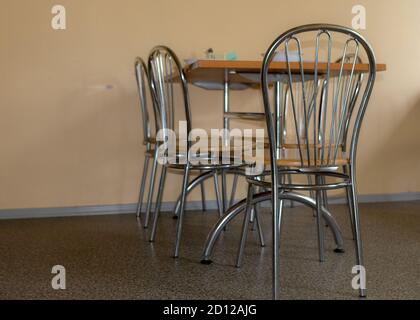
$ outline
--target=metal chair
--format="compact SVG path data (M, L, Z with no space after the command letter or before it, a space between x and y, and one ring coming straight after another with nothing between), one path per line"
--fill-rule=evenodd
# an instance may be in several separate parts
M324 24L313 24L294 28L280 35L269 48L264 58L261 76L265 115L269 141L268 164L270 168L264 179L248 178L249 186L246 212L238 257L239 263L243 252L247 232L246 223L249 219L251 204L255 203L253 193L254 187L259 186L271 190L271 199L273 211L273 294L276 300L279 296L279 246L284 199L290 199L289 192L313 191L316 196L316 201L319 259L324 262L324 224L322 220L324 209L323 192L343 188L347 190L350 204L351 219L354 230L357 264L363 267L363 259L356 179L356 157L361 127L376 77L376 60L372 48L360 34L346 27ZM283 127L288 125L287 134L294 132L294 140L289 142L295 145L295 149L278 148L279 143L272 112L272 104L269 98L268 77L270 65L276 52L280 48L285 49L287 71L284 81L290 88L290 93L292 114L284 118ZM313 44L312 51L313 74L309 77L304 70L306 64L303 60L302 42ZM299 53L299 62L290 62L288 57L293 44ZM357 69L358 60L361 55L365 55L369 70ZM300 182L287 182L282 178L288 174L305 178ZM333 51L340 50L343 58L337 64L332 62ZM307 79L313 79L311 90L307 91ZM366 297L366 288L360 288L360 297ZM367 81L359 75L367 70ZM309 37L315 37L315 42L309 42ZM351 51L353 58L345 59Z
M148 174L149 162L152 157L153 159L152 170L150 179L150 183L145 214L145 220L144 225L147 229L149 223L149 219L153 196L153 191L156 177L157 167L157 151L155 147L156 141L156 132L152 133L152 127L150 121L147 99L147 94L150 90L148 73L146 63L138 56L135 60L135 73L139 97L143 132L143 143L146 147L146 150L144 158L144 164L137 208L137 217L140 218L142 210L144 196ZM157 128L155 120L155 130Z
M157 46L151 52L149 58L148 67L153 97L155 102L155 106L159 130L157 151L161 145L160 139L166 141L171 132L175 132L175 118L185 121L186 129L186 136L189 137L192 130L192 118L187 81L179 60L175 54L170 48L163 46ZM201 172L208 171L213 174L217 201L219 210L219 216L223 215L223 206L219 192L218 173L224 170L238 168L245 164L232 158L226 159L222 152L213 152L213 150L204 151L204 158L201 153L197 158L191 152L192 145L188 138L186 142L181 139L176 141L176 154L171 158L164 154L159 156L164 158L162 172L160 179L157 204L153 219L153 225L149 241L154 242L156 238L157 225L165 182L168 169L183 170L183 178L177 223L175 249L174 257L179 258L180 246L184 217L186 198L190 173L193 171ZM178 104L181 100L181 110L177 110ZM175 97L176 93L179 93L180 97Z
M143 170L136 213L139 219L142 211L144 196L146 189L146 184L148 176L148 172L150 159L153 159L152 168L150 179L150 183L147 197L145 214L144 227L148 229L150 215L153 201L154 189L158 166L158 155L156 147L156 134L159 127L157 120L156 110L153 106L153 116L154 124L152 124L148 106L148 95L151 91L149 77L146 63L140 57L136 57L134 62L136 80L139 97L143 137L143 143L146 147ZM201 184L201 194L203 211L206 211L205 189L203 184Z

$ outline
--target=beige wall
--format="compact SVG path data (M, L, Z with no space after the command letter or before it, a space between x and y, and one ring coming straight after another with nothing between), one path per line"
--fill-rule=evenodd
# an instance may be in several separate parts
M420 124L420 57L419 22L420 2L416 0L339 0L293 1L271 0L250 1L244 0L121 0L1 0L0 25L0 208L21 208L121 204L136 202L143 150L140 143L139 113L132 65L135 55L146 57L151 47L157 44L168 44L183 58L198 54L210 46L220 51L234 50L244 59L256 59L279 33L295 25L317 22L335 23L350 26L352 6L359 3L367 6L368 29L363 32L375 49L378 61L387 63L389 71L379 76L363 131L359 156L359 191L363 194L388 194L420 191ZM221 126L221 92L208 92L193 88L192 99L196 125L208 128ZM54 32L50 26L52 4L66 5L68 30ZM251 110L261 102L259 96L252 92L244 95L233 94L234 105ZM173 202L179 190L179 176L171 179L164 199ZM111 85L113 90L105 90L106 85Z

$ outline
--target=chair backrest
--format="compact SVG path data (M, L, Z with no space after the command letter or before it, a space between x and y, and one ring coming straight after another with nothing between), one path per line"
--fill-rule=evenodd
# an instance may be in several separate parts
M320 24L313 24L294 28L284 33L275 40L268 50L264 58L261 76L263 99L270 145L270 154L272 166L281 158L292 157L300 163L299 167L316 171L337 167L337 160L341 157L347 157L351 163L355 161L358 140L362 122L373 87L376 75L376 61L372 48L360 34L349 28L334 25ZM284 50L286 58L285 64L287 71L284 77L284 84L287 88L283 101L285 105L284 111L281 128L277 128L274 123L269 92L269 69L277 50ZM277 149L285 144L293 145L296 150L285 155ZM346 150L348 137L350 141L350 154L342 155ZM341 58L334 62L332 58L339 51ZM368 64L360 65L361 56L365 57ZM369 75L366 80L362 75L363 71ZM280 129L281 134L275 132ZM287 131L287 138L283 135Z
M226 131L218 132L218 136L214 137L205 132L207 140L203 139L203 136L199 137L195 148L192 148L193 140L197 138L195 134L203 133L203 129L193 128L198 131L193 132L191 107L190 103L187 79L179 59L171 49L165 46L158 46L153 48L149 56L148 66L150 81L156 107L156 112L158 120L158 133L157 138L163 148L159 150L160 157L166 161L182 164L189 162L191 164L227 165L234 164L242 164L242 154L243 146L237 146L236 143L240 140L230 136ZM178 126L177 121L184 121L185 127ZM171 133L178 131L179 128L178 136L174 137ZM240 152L240 156L231 155L236 151ZM213 145L216 140L218 141ZM176 153L175 146L177 147Z
M156 104L156 110L158 118L158 123L159 129L176 131L175 120L179 114L174 114L178 111L176 104L180 103L185 115L179 119L186 121L188 135L191 131L192 127L192 121L189 96L187 81L180 61L174 52L170 48L163 46L158 46L153 48L149 56L148 66L152 90ZM180 93L180 98L175 95Z
M136 57L134 65L135 69L135 73L140 103L141 119L143 127L143 143L148 146L151 142L152 135L152 126L150 121L150 117L148 109L148 105L147 92L150 92L150 86L148 73L146 64L140 57Z
M354 107L358 100L360 92L363 82L364 74L360 73L352 77L346 72L342 77L342 81L337 77L333 77L333 86L337 87L340 80L341 92L345 91L346 86L348 86L351 80L351 88L349 104L347 115L345 122L344 132L340 144L343 152L347 150L347 134L350 123L350 116ZM291 105L291 98L292 88L286 83L282 83L284 94L280 103L279 110L281 123L276 128L276 134L278 155L282 148L289 148L295 146L296 144L288 145L288 132L287 119L291 112L293 112ZM336 64L340 64L344 61L346 63L352 63L354 58L358 64L364 63L360 56L355 57L351 52L335 61ZM314 88L316 87L313 80L306 76L305 89L306 94L310 97L314 95ZM294 101L296 110L303 110L303 100L298 98L294 97ZM323 81L318 79L318 87L322 84L322 90L326 90L327 85L326 80ZM313 106L309 109L307 117L310 119L314 110ZM320 117L317 122L320 123L322 119ZM290 135L294 136L292 131Z

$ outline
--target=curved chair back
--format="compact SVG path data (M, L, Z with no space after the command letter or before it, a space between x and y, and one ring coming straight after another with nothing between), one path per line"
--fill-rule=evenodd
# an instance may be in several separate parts
M148 109L148 105L147 92L151 92L148 73L146 64L140 57L136 57L134 65L135 69L135 73L140 104L141 115L141 119L143 127L143 144L149 147L153 141L152 137L156 135L152 132L152 126L150 121L150 117Z
M163 46L158 46L153 48L149 56L149 60L148 65L152 90L156 104L156 110L158 117L158 125L159 129L168 130L176 130L175 124L176 114L176 103L180 103L181 107L184 111L184 116L182 120L186 121L188 135L191 131L192 125L192 121L187 81L179 59L176 55L170 48ZM179 88L181 91L181 96L179 99L175 94L179 92Z
M270 145L270 155L273 173L277 172L276 161L292 157L298 169L317 172L334 170L341 165L342 157L351 164L355 161L359 135L366 108L371 95L376 75L376 60L372 48L360 34L349 28L334 25L314 24L294 28L279 36L269 48L264 58L261 76L263 99ZM273 110L269 96L269 69L277 50L284 50L286 58L285 66L287 71L283 81L288 89L284 102L289 104L284 110L289 111L283 115L281 134L277 133L272 114ZM278 147L284 146L285 142L294 148L293 152L279 152ZM347 139L350 139L350 154L344 154ZM335 62L330 58L338 51L342 57ZM366 57L367 64L360 64L361 56ZM368 73L366 81L361 74ZM303 43L308 48L304 53ZM283 132L287 132L288 136L286 140Z
M288 144L288 128L286 120L292 111L290 106L292 89L285 83L283 83L284 88L283 89L285 93L279 109L281 115L277 118L281 120L281 126L276 127L278 144L277 147L279 152L283 148L289 148L294 145ZM358 100L363 81L363 73L360 73L352 77L348 74L343 74L343 78L340 85L342 85L341 92L345 91L347 85L349 85L349 81L351 81L351 88L349 104L347 115L351 115L354 107ZM354 54L348 54L344 57L340 57L335 63L340 65L344 59L344 63L351 63L355 57L358 64L362 64L363 62L359 55L356 58ZM351 118L347 116L345 122L344 132L341 143L342 151L346 151L347 134ZM314 92L313 91L315 87L313 80L307 76L305 84L305 91L308 96L313 96ZM303 103L302 99L294 99L295 105L297 110L303 110L302 102ZM327 86L326 79L322 82L319 79L318 87L322 84L322 90L325 91ZM337 87L340 79L335 76L333 85ZM311 118L314 108L308 109L308 118ZM319 113L318 123L321 123L321 113ZM281 127L281 133L279 130Z
M343 80L341 84L343 86L342 90L344 91L345 89L344 87L350 85L352 89L350 93L350 97L347 115L344 126L344 132L341 143L342 148L343 152L347 152L347 136L350 125L351 119L351 115L353 114L353 110L359 98L362 88L364 79L364 73L360 73L355 76L351 78L348 73L343 76ZM361 65L363 62L362 58L353 54L348 54L335 61L338 63L342 63L343 61L346 63L352 63L355 58L357 63ZM335 77L336 84L334 85L338 86L339 79Z

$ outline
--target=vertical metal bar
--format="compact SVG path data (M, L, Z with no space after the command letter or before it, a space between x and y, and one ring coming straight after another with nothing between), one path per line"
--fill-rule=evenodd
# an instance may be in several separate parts
M156 64L155 62L157 81L159 94L160 104L159 102L161 116L162 128L160 129L169 129L168 124L167 106L166 105L164 87L164 82L163 75L164 73L162 61L162 56L160 55L156 57Z
M281 138L280 143L281 141L281 147L287 140L287 121L289 106L290 87L287 87L285 91L284 98L283 108L282 113L282 127Z
M140 190L139 195L137 210L137 215L138 219L140 217L143 204L144 194L147 176L148 170L149 158L150 157L146 156L144 158L144 164L142 178L140 186Z
M136 58L135 67L135 72L138 90L140 102L140 106L143 125L143 143L148 143L150 136L150 125L147 104L146 94L145 75L147 79L147 72L145 68L144 62L140 58Z
M359 214L358 197L356 185L356 174L354 166L350 166L350 174L352 183L351 184L351 199L353 208L354 228L355 235L356 241L356 246L355 244L356 249L357 265L364 267L363 250L361 235L360 218ZM361 287L359 290L360 297L366 297L366 288Z
M225 134L223 138L223 146L228 146L229 144L227 132L226 130L230 130L230 120L227 115L230 111L230 95L229 74L229 70L225 68L224 83L224 88L223 115ZM227 211L226 210L227 202L226 178L225 172L224 170L221 171L222 181L222 194L223 212Z
M251 225L251 230L254 231L255 231L255 221L256 209L256 205L253 205L251 210L251 214L250 217L249 222Z
M340 90L341 87L344 70L344 65L345 63L344 58L341 63L339 75L337 81L337 89L335 93L335 97L333 101L332 120L330 131L330 140L327 161L327 163L330 164L331 158L331 152L335 142L336 139L337 141L336 132L336 124L337 110L339 98ZM348 43L345 44L344 50L343 57L346 56L348 48Z
M276 138L277 156L279 157L280 150L282 142L282 125L281 120L282 122L281 104L282 90L282 86L280 81L276 81L274 85L274 90L275 112L275 124Z
M327 190L323 190L322 193L322 199L323 207L328 211L329 211L329 207L328 196ZM326 177L324 177L326 176L322 177L322 184L325 185L326 185Z
M207 211L206 201L205 186L203 181L200 186L201 194L202 209L203 211ZM200 169L200 174L204 173L201 170Z
M158 149L156 145L156 148L153 161L151 177L147 202L145 217L145 219L144 228L148 228L149 224L150 213L153 199L154 188L155 184L156 174L158 162Z
M320 35L319 32L316 39L315 62L314 83L313 106L314 110L313 111L313 123L314 129L313 127L314 133L313 141L314 145L314 161L316 167L318 163L318 155L319 123L317 123L317 108L316 110L317 104L317 99L319 87L318 74L319 51L319 39ZM308 119L308 122L310 122L310 119Z
M152 228L149 242L154 242L156 238L157 225L158 219L160 213L165 183L166 179L167 169L165 166L162 169L161 177L160 179L158 196L156 204L155 212L154 214Z
M229 70L227 69L225 70L224 87L224 99L223 104L224 108L223 111L224 125L224 129L230 129L230 120L228 116L227 115L230 111L230 94L229 75Z
M183 225L183 220L185 212L185 208L187 192L189 177L189 173L190 169L189 164L188 162L184 170L184 174L182 186L182 192L180 210L178 216L176 232L176 236L175 249L174 258L178 258L179 257L180 247L181 238Z
M238 268L240 268L242 264L243 256L244 251L249 227L249 223L251 215L252 208L253 206L252 201L253 203L253 186L254 185L250 184L248 185L247 202L246 207L244 215L243 227L241 237L239 249L237 257L236 266Z
M278 300L280 292L280 286L279 282L280 278L279 272L280 268L280 245L281 227L283 207L283 201L278 198L279 194L278 190L278 186L275 182L272 187L277 188L273 192L274 196L272 202L273 200L273 262L273 294L274 300Z
M287 178L287 182L291 185L293 183L292 178L292 174L287 174L286 178L285 176L285 181ZM290 208L294 208L295 206L295 205L294 201L290 200Z
M227 206L227 185L226 172L223 168L221 171L222 189L222 203L223 213L226 212Z
M301 165L304 166L304 161L301 143L298 120L298 114L296 109L295 96L293 88L293 77L291 69L291 67L289 59L289 43L290 39L289 39L285 41L286 64L287 62L288 72L289 84L291 101L292 103L292 108L295 128L298 147L300 159L301 161Z
M329 94L330 79L331 69L331 55L332 43L331 34L327 31L323 31L328 37L328 42L327 65L327 72L326 77L323 82L323 87L320 106L320 120L322 124L320 126L321 146L321 166L323 166L325 162L326 135L327 113ZM321 130L322 126L322 132ZM334 96L334 91L333 94Z
M233 206L235 202L236 193L238 182L239 176L236 174L234 174L234 178L232 188L230 200L229 204L229 208Z
M318 240L319 258L320 262L324 262L325 260L324 238L324 224L322 210L322 191L317 189L316 194L317 218L318 236ZM322 179L319 175L316 178L316 183L319 185L323 184L321 179Z
M173 62L171 57L169 57L169 63L170 71L170 75L168 80L170 85L168 90L170 98L169 102L171 107L170 106L171 118L171 123L172 129L175 129L175 116L174 93L174 87L173 78L174 80L173 73Z
M215 170L213 175L214 177L214 184L216 199L219 213L219 217L222 217L224 213L224 210L220 193L219 183L217 171Z
M302 116L304 120L304 127L305 135L306 147L308 162L308 166L311 166L310 142L309 135L309 127L307 115L308 116L307 98L305 86L305 76L303 64L302 53L301 44L299 39L295 37L292 38L296 41L298 47L298 51L299 61L300 71L302 90L303 114Z
M354 219L354 211L353 204L352 191L351 186L348 186L346 192L347 199L349 212L349 215L353 240L356 240L356 233Z
M260 216L261 212L257 210L255 212L255 219L257 227L261 247L265 247L265 241L262 227L260 219ZM257 205L258 207L258 204Z
M357 41L353 39L351 39L347 41L349 42L354 41L356 42L356 51L354 60L352 65L352 69L348 80L348 84L346 92L345 97L341 110L341 120L340 120L338 132L337 137L337 142L335 148L334 158L334 162L335 162L338 154L338 150L342 140L342 135L343 127L345 126L346 116L346 111L348 104L350 96L351 89L356 65L358 54L359 49L359 45ZM344 94L344 89L343 92Z

